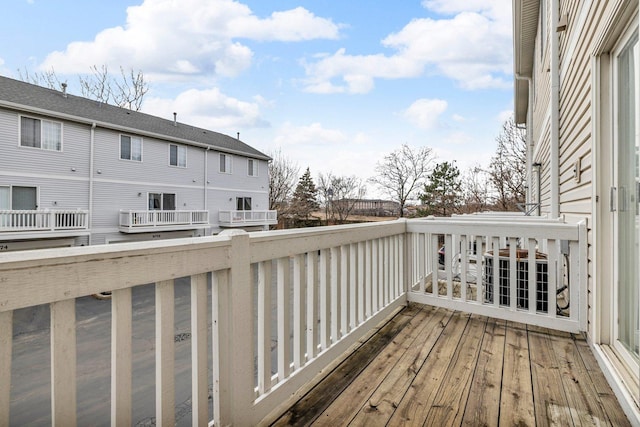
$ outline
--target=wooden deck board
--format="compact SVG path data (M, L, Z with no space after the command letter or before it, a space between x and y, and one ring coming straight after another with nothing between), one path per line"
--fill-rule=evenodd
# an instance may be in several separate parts
M458 426L571 425L602 425L625 426L630 425L583 337L549 330L442 309L424 307L420 310L412 306L396 326L401 325L406 329L398 332L395 327L387 327L395 334L373 345L363 344L361 353L375 351L366 358L354 352L355 360L366 365L356 369L349 358L278 420L275 425L387 426L410 425ZM349 370L357 371L358 375L345 375Z

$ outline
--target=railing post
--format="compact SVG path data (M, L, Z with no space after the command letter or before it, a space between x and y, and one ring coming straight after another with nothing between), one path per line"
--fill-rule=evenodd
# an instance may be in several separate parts
M230 404L231 408L220 408L220 414L216 415L216 420L222 425L235 425L239 426L256 424L253 418L254 385L253 332L253 297L251 281L251 273L249 234L242 230L227 230L220 234L231 236L230 258L231 262L228 298L229 310L220 310L217 320L220 333L217 338L219 351L227 353L220 358L229 361L229 366L220 366L220 370L226 370L229 374L219 376L219 387L220 393L229 392L231 396L218 396L221 401ZM228 336L222 336L223 332L228 330ZM219 300L217 304L225 304L225 301Z

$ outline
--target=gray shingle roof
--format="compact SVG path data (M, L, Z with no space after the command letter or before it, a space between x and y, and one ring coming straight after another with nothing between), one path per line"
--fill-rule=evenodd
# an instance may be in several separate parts
M68 94L64 97L62 92L42 87L21 81L0 76L0 106L53 115L62 118L84 122L96 122L98 126L150 135L176 142L189 143L197 145L207 145L222 151L241 154L261 159L270 159L267 155L242 142L236 138L213 131L178 122L176 127L174 121L106 104L93 100Z

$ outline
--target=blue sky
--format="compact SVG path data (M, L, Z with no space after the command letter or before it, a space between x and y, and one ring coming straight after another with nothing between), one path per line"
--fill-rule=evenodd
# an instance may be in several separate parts
M68 81L71 92L78 94L77 75L87 73L92 65L107 65L113 73L121 67L143 71L151 87L141 110L171 119L175 110L180 121L232 135L267 153L279 150L303 169L309 166L314 177L320 172L371 177L377 162L404 143L414 147L430 146L440 161L456 160L461 169L477 164L486 166L495 149L495 139L513 107L511 15L511 0L276 0L82 0L9 0L0 19L0 74L17 78L17 70L42 71L53 68L59 76ZM372 187L369 196L378 196Z

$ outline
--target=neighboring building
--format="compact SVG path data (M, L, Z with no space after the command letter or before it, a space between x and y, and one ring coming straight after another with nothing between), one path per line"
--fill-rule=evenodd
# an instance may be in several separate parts
M640 167L640 53L638 39L638 0L514 0L515 121L526 125L528 142L529 202L540 203L542 214L554 218L562 216L571 221L588 220L588 305L589 309L588 339L599 362L631 419L640 419Z
M0 76L0 234L0 251L48 247L112 243L127 241L211 235L227 227L240 227L250 230L261 230L277 222L276 212L268 210L268 165L269 157L235 138L179 122L156 117Z
M340 199L330 202L334 205L343 205L347 206L352 204L353 206L350 212L351 215L373 216L390 217L399 215L399 203L393 201L378 199Z

